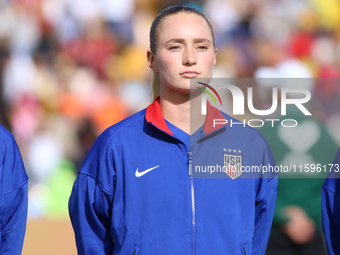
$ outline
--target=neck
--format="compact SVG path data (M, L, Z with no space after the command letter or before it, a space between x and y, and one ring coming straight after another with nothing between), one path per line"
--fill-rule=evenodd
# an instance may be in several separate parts
M190 94L181 94L171 95L161 92L160 99L160 104L161 110L163 117L171 123L185 132L191 135L199 128L203 125L205 120L205 116L201 115L200 108L201 110L201 95L194 96L192 95L190 99Z

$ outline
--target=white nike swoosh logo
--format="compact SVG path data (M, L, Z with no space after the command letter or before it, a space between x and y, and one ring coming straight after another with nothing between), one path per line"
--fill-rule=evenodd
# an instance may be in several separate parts
M153 170L159 167L160 165L153 167L146 170L142 172L138 172L138 167L135 173L136 178L137 177L140 177Z

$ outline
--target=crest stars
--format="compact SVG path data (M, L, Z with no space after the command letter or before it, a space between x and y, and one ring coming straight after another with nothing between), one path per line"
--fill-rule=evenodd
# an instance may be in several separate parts
M242 153L242 151L238 149L239 150L235 149L229 149L223 148L224 152L231 152L238 153Z

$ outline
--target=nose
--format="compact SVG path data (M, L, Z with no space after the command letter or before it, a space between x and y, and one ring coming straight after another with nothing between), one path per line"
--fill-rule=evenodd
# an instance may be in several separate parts
M188 48L184 50L183 55L182 63L183 65L188 66L195 65L197 62L197 57L193 49L189 48Z

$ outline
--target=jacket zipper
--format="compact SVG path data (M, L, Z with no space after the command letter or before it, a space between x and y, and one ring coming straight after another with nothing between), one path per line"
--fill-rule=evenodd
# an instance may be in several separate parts
M244 246L242 246L243 251L244 255L246 255L246 252Z
M188 170L189 170L188 173L191 178L192 176L192 160L191 155L192 157L192 152L189 151L188 154L188 167L189 165Z
M192 215L192 254L195 255L196 253L196 243L195 228L196 220L195 203L195 199L194 182L192 168L192 151L188 152L188 164L189 170L188 168L190 179L191 197Z

